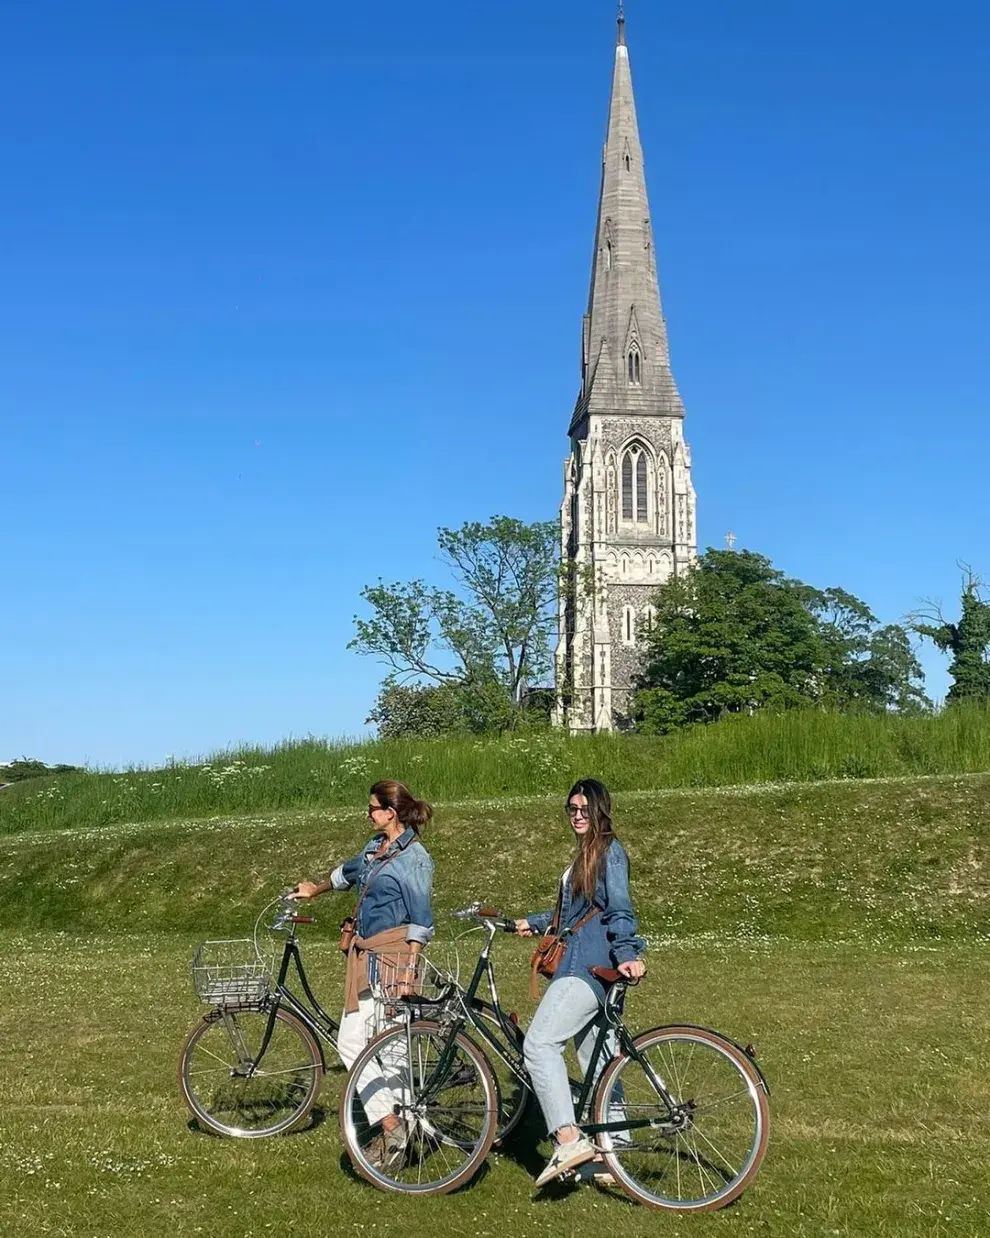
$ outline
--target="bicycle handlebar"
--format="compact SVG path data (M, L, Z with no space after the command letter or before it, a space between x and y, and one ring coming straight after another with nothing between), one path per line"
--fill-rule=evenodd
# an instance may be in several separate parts
M515 920L503 917L499 911L489 907L484 907L477 901L464 909L450 913L452 918L466 920L471 920L480 925L489 925L508 933L516 932Z

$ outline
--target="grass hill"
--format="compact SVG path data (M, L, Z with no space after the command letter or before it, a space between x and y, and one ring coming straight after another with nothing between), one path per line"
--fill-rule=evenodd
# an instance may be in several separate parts
M616 824L632 858L633 878L645 930L655 938L703 934L737 937L782 936L797 939L972 939L986 933L990 878L990 774L933 778L847 781L770 787L629 792L616 795ZM262 903L303 876L322 873L358 848L369 830L360 807L25 833L0 843L0 928L98 932L235 933L243 929ZM571 851L559 795L439 804L427 840L436 861L438 909L441 913L476 898L487 898L521 914L545 904Z
M628 734L572 738L552 730L491 739L352 743L290 742L270 750L243 748L198 762L172 763L161 769L73 773L26 781L0 791L0 836L36 830L90 827L116 823L270 812L294 808L318 810L361 803L370 783L383 776L399 777L431 801L457 802L525 795L563 795L574 778L595 774L616 791L967 773L990 770L990 710L975 707L926 716L835 715L809 711L731 717L716 725L689 729L658 740Z
M6 985L0 1009L0 1234L87 1238L108 1233L246 1238L275 1233L513 1234L552 1238L605 1226L632 1238L681 1235L684 1220L645 1212L593 1187L533 1197L532 1178L546 1151L537 1114L468 1191L434 1201L385 1200L346 1172L334 1118L341 1076L327 1074L314 1126L289 1137L247 1143L213 1139L190 1129L174 1080L182 1036L201 1012L192 997L187 966L195 940L245 936L264 903L302 875L323 872L367 837L362 798L373 777L396 772L437 803L427 841L437 861L436 908L440 938L451 938L450 909L481 896L521 913L546 905L571 850L561 797L575 773L597 772L616 788L616 823L632 857L634 895L649 948L649 976L626 1005L633 1027L680 1020L708 1024L757 1044L772 1087L770 1153L752 1190L710 1222L729 1238L757 1235L872 1238L984 1235L990 1206L990 1048L985 982L990 954L990 772L986 714L955 712L929 719L745 718L659 742L623 737L578 742L546 735L482 744L335 747L308 743L160 771L74 775L0 792L0 940ZM303 941L315 983L332 1008L339 1000L342 967L333 943L347 897L327 896ZM496 955L503 996L528 1020L527 943L501 937ZM764 786L716 785L749 778ZM476 937L460 947L469 963Z

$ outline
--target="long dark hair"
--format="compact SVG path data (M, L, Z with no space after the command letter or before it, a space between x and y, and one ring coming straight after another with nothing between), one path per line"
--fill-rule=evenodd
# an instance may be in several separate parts
M405 785L395 780L387 779L377 782L370 789L370 794L377 798L382 807L392 809L396 814L401 824L413 829L418 836L432 817L432 806L424 800L416 799Z
M587 799L589 828L579 839L579 852L571 870L571 888L574 895L584 895L589 901L593 901L605 854L614 836L611 812L611 800L607 788L598 780L589 778L577 781L568 794L566 804L576 795L582 795Z

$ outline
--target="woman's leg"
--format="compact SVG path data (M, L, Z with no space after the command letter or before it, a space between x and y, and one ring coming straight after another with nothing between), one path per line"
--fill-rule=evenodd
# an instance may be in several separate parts
M563 1056L566 1043L583 1032L599 1012L599 1002L592 987L576 976L567 976L552 982L543 997L525 1037L524 1046L525 1063L546 1122L548 1132L552 1135L562 1128L573 1128L575 1117L565 1061Z
M586 1075L597 1043L601 1025L597 1015L575 1039L578 1060L582 1073ZM595 1066L595 1082L617 1051L617 1039L613 1031L609 1031ZM621 1083L617 1083L613 1088L609 1101L608 1121L613 1122L620 1122L626 1117ZM628 1142L628 1137L620 1134L611 1136L614 1143Z
M390 1087L390 1083L401 1086L406 1060L405 1047L397 1047L393 1052L394 1061L384 1063L388 1077L384 1075L374 1060L366 1065L359 1081L359 1094L370 1127L385 1120L385 1127L390 1128L400 1124L393 1111L398 1099ZM342 1014L338 1036L338 1053L349 1070L370 1039L386 1026L372 994L364 994L359 999L359 1011Z
M337 1050L345 1066L350 1069L357 1057L373 1034L374 1004L370 994L359 998L359 1010L342 1013L337 1040Z

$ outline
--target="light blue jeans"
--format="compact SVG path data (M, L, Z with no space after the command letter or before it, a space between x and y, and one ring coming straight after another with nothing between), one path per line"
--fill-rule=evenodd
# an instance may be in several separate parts
M600 1003L591 986L577 976L564 976L552 982L543 997L525 1036L524 1057L534 1091L540 1104L549 1134L554 1134L559 1128L575 1124L575 1112L564 1055L567 1040L574 1039L581 1072L586 1073L593 1053L599 1029ZM598 1063L598 1074L615 1053L614 1035L610 1034ZM621 1120L620 1116L610 1114L610 1120ZM615 1095L614 1100L621 1102L621 1096Z

